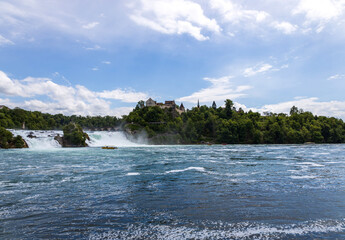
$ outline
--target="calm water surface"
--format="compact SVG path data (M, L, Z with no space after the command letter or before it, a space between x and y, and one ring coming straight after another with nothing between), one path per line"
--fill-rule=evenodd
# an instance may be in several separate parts
M0 239L7 239L148 239L332 239L345 239L345 145L291 145L287 146L273 145L228 145L226 146L170 146L148 147L124 147L117 150L103 150L98 148L37 150L0 150Z

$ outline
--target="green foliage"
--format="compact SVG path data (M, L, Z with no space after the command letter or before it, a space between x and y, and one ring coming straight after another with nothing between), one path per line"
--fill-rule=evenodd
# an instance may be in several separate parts
M67 125L72 122L79 124L82 128L91 130L98 129L103 129L114 128L119 127L123 123L121 119L119 119L114 116L104 116L106 117L96 116L91 117L89 116L78 116L74 115L70 116L65 116L61 114L52 115L43 113L36 111L27 111L19 108L11 109L5 107L0 110L0 127L16 129L21 129L25 122L25 128L31 130L51 130L62 129L63 126Z
M290 144L310 142L321 143L345 143L345 125L343 120L331 117L315 116L311 113L293 106L290 111L290 115L266 112L262 115L256 112L245 112L241 109L235 110L232 100L226 99L224 108L216 108L214 103L212 107L204 106L196 107L179 115L175 109L169 108L162 109L158 106L150 107L145 107L143 101L138 102L136 108L126 116L121 119L110 116L103 117L99 116L92 117L88 116L84 117L75 115L67 116L60 114L53 115L36 112L27 111L17 108L13 109L5 108L0 109L0 143L4 146L8 143L7 139L13 139L2 130L5 128L22 128L24 122L27 129L61 129L65 126L66 130L77 124L77 129L102 129L113 128L122 126L133 133L145 131L154 142L169 143L198 143L202 142L221 143L264 144ZM68 132L65 136L73 142L84 144L85 136L79 130L74 134Z
M9 131L2 127L0 127L0 148L6 148L4 149L11 148L22 148L27 147L24 141L21 136L19 136L13 137L13 134Z
M80 125L72 123L69 124L63 127L63 136L64 146L87 146L86 141L87 138L88 140L88 135L85 133L83 131Z
M189 110L181 115L174 115L173 110L162 109L158 107L143 107L134 109L125 119L128 123L126 127L133 131L139 131L143 129L147 132L149 137L155 140L155 144L160 139L164 144L168 134L175 134L181 143L191 143L210 142L215 143L268 144L298 144L307 142L324 143L345 143L345 123L340 119L314 116L312 113L303 111L294 106L291 108L290 115L282 114L267 113L262 116L260 113L250 111L245 113L242 109L236 110L231 100L227 99L225 102L225 108L219 108L203 106Z
M13 134L9 131L4 128L5 127L0 127L0 148L9 148L9 145L13 138Z
M16 148L24 148L25 146L23 138L19 135L15 137L14 137L12 141L13 146Z

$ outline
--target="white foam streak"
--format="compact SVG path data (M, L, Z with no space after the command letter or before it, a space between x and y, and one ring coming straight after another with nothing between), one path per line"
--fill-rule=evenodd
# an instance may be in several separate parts
M312 162L302 162L300 163L296 163L299 165L309 165L315 167L324 167L324 165L319 164Z
M293 179L312 179L316 178L316 176L289 176Z
M100 234L92 234L88 237L93 240L100 239L153 239L164 239L168 240L173 239L269 239L292 238L297 235L301 236L312 233L319 233L340 232L344 231L345 227L344 220L338 221L317 220L313 222L306 222L301 224L273 226L264 224L251 224L247 223L231 224L223 223L221 222L217 224L218 229L201 229L183 226L181 227L162 225L155 225L151 224L147 225L128 225L127 230L121 231L122 230L111 231Z
M187 171L192 170L200 171L201 172L205 172L205 169L202 167L189 167L187 168L178 170L174 170L166 171L166 173L175 173Z
M136 172L130 172L125 175L130 176L136 176L141 174L137 172Z

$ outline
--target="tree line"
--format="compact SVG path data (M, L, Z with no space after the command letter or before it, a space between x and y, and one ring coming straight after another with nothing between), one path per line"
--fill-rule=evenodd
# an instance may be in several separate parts
M66 116L62 114L58 114L52 115L47 113L43 113L36 111L28 111L18 108L10 109L4 106L0 111L0 126L9 129L21 129L25 126L25 129L34 130L62 130L63 127L71 123L79 124L82 128L87 129L93 130L98 129L105 129L117 127L121 125L122 120L114 116L107 116L103 117L99 116L75 116L77 115Z
M320 143L345 143L345 125L343 120L332 117L317 116L293 106L289 114L279 113L268 113L262 114L250 111L246 112L241 109L236 109L231 100L227 99L224 107L206 106L195 107L180 115L174 108L163 109L157 106L151 107L144 106L142 101L138 102L137 106L126 116L119 118L112 116L97 116L93 117L75 116L65 116L61 114L52 115L35 111L27 111L19 108L11 109L5 107L0 110L0 127L21 129L25 123L25 129L40 130L61 129L71 123L78 124L84 129L98 129L121 128L134 136L145 133L153 144L171 143L192 144L198 143L251 144L290 144L311 142Z
M203 143L250 144L291 144L311 142L318 143L345 143L345 125L343 120L332 117L317 116L296 107L292 107L289 115L282 113L266 113L262 115L260 113L250 111L244 112L241 108L237 110L234 106L232 100L226 99L224 108L215 106L211 107L205 106L195 107L179 116L173 109L162 109L158 107L143 107L139 104L129 115L124 118L127 124L126 127L133 132L138 132L145 130L150 138L156 143Z

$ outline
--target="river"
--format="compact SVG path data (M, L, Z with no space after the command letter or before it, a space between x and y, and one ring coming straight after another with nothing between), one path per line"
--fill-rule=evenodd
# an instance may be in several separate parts
M35 139L30 149L0 150L0 239L76 239L210 239L328 239L345 239L345 145L263 145L157 146L140 145L130 142L117 133L106 140L102 133L94 133L93 139L98 139L98 145L104 144L120 146L115 150L103 150L94 142L91 148L60 148L47 138Z

